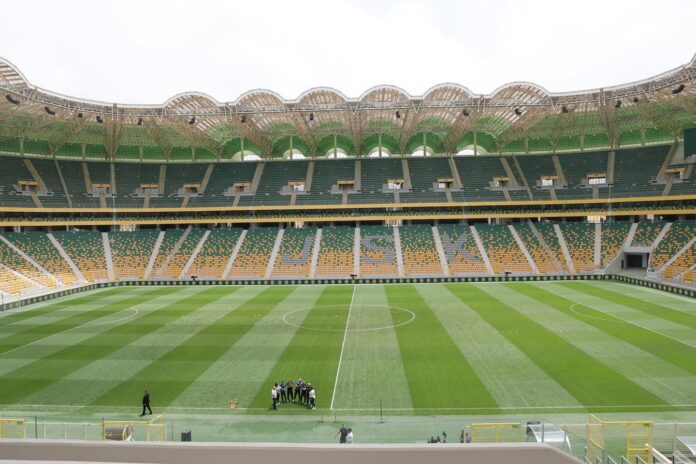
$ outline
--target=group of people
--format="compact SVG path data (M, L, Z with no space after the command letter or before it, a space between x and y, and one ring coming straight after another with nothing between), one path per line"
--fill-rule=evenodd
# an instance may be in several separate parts
M300 378L295 384L290 378L286 381L282 379L280 383L275 383L272 389L272 394L273 409L276 410L281 403L294 403L306 406L310 409L316 409L316 395L314 387L309 382L305 382Z
M439 443L447 443L447 434L444 430L441 435L431 436L427 441L428 444ZM460 443L471 443L471 438L469 434L462 429L459 439Z

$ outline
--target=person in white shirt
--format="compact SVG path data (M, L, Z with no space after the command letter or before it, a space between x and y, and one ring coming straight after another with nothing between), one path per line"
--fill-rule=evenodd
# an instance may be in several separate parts
M352 444L353 442L353 435L352 428L348 428L348 433L346 437L346 443L348 444Z
M277 410L278 396L277 384L272 387L272 393L271 391L272 399L273 409L276 410Z
M309 386L310 390L309 391L309 405L311 409L316 409L316 402L315 404L316 398L315 390L310 384Z

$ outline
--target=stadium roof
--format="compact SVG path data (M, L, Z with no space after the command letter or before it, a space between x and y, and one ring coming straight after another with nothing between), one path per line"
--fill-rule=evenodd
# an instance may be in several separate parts
M81 146L81 156L115 159L226 159L243 149L253 151L264 157L279 157L292 148L311 156L322 156L331 149L339 148L349 154L366 154L379 145L393 153L410 153L425 145L437 153L455 153L462 148L476 144L489 152L553 151L567 149L617 147L621 145L672 140L679 137L683 128L696 125L696 60L695 56L689 63L648 79L600 89L555 93L529 82L513 82L500 87L490 94L477 94L462 85L451 83L438 84L420 96L412 96L399 87L387 85L373 87L356 98L350 98L333 88L313 88L292 99L287 99L270 90L257 89L244 93L233 102L219 102L214 97L198 92L186 92L173 96L161 105L139 105L99 102L66 96L35 86L9 61L0 58L0 87L4 95L0 101L0 151L13 151L13 142L22 141L21 152L58 156L78 156L75 146Z

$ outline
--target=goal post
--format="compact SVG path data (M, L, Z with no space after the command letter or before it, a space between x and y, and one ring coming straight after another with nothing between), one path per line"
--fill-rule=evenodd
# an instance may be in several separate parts
M638 456L645 462L652 462L652 453L653 421L603 421L594 415L590 415L587 433L587 456L590 462L595 462L599 457L603 463L605 455L615 453L624 455L629 462L634 462Z
M472 443L488 443L511 442L519 442L521 437L522 423L471 423L472 437Z
M26 438L26 424L24 419L4 418L0 418L0 438L18 438L22 439Z
M103 421L102 426L102 438L105 440L128 441L142 440L147 441L165 441L165 425L163 415L158 415L149 420L129 421Z

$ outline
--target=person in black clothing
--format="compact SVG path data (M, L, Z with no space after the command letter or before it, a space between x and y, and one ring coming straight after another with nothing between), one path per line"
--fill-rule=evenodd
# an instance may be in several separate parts
M152 411L150 407L150 396L148 390L145 390L144 393L142 401L143 408L142 412L139 416L144 416L147 408L148 411L151 416L152 412Z
M335 436L341 435L339 441L342 445L346 443L346 438L349 432L349 429L344 425L346 424L342 424L342 426L336 434Z
M286 390L287 402L294 401L293 385L293 381L291 379L287 381L286 386Z

